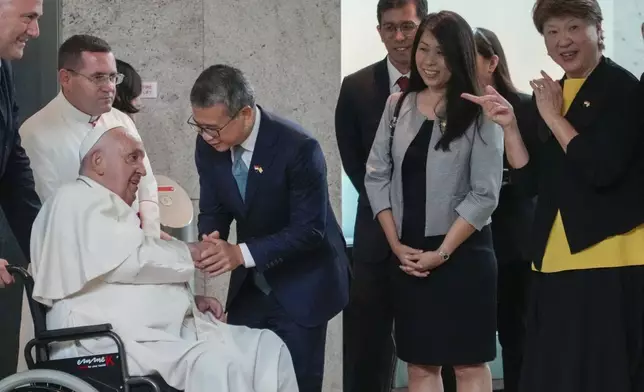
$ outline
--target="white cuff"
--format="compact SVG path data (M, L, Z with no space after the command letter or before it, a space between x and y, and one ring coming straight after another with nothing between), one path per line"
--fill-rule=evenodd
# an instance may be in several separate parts
M139 210L141 217L142 224L142 228L146 236L150 236L156 238L160 238L160 212L158 206L154 201L143 200L139 202Z
M256 266L255 262L246 244L242 243L243 244L239 244L241 251L243 259L244 265L247 268L252 268Z

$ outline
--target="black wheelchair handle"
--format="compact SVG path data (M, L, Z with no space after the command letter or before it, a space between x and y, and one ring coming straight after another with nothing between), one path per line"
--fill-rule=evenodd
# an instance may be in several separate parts
M31 277L27 270L23 267L18 266L9 264L6 267L7 272L14 276L18 275L23 282L24 282L30 279L31 279Z

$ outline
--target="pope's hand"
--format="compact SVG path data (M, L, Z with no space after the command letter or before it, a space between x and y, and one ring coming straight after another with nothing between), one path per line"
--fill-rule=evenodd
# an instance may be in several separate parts
M0 287L4 287L6 285L11 284L15 281L14 280L13 276L5 269L8 264L7 260L3 259L0 259Z
M212 313L217 320L224 322L226 317L224 312L223 307L219 301L215 298L211 297L199 296L195 296L195 302L197 307L199 311L203 313L208 312Z
M173 239L173 237L167 233L163 231L161 231L160 234L160 239L168 241Z

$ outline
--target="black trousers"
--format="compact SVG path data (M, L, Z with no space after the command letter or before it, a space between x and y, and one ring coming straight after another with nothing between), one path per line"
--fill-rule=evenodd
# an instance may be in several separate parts
M499 339L502 349L502 354L504 378L504 392L517 392L519 388L519 379L524 356L527 320L527 306L530 289L530 262L515 259L514 261L498 261L498 301L497 324Z
M7 287L0 289L0 380L17 372L18 355L23 355L19 350L19 340L21 320L22 293L23 287L22 282L17 282Z
M300 392L322 392L323 382L327 322L312 328L303 327L292 320L279 303L273 293L266 295L256 288L248 277L228 311L228 322L232 325L242 325L251 328L268 329L272 331L283 340L291 355L299 389Z
M393 321L393 315L391 297L388 290L390 286L388 273L389 269L386 262L369 263L359 262L353 262L353 279L351 283L350 302L343 314L344 324L344 342L345 350L344 363L345 385L343 390L347 392L389 392L391 389L396 361L394 344L392 335Z

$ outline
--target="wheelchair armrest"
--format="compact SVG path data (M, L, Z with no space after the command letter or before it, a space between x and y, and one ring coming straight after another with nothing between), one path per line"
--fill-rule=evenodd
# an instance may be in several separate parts
M113 329L110 323L106 324L85 326L52 330L43 331L38 335L38 339L43 340L54 340L58 341L65 340L77 340L89 337L94 337L98 335L105 334Z

